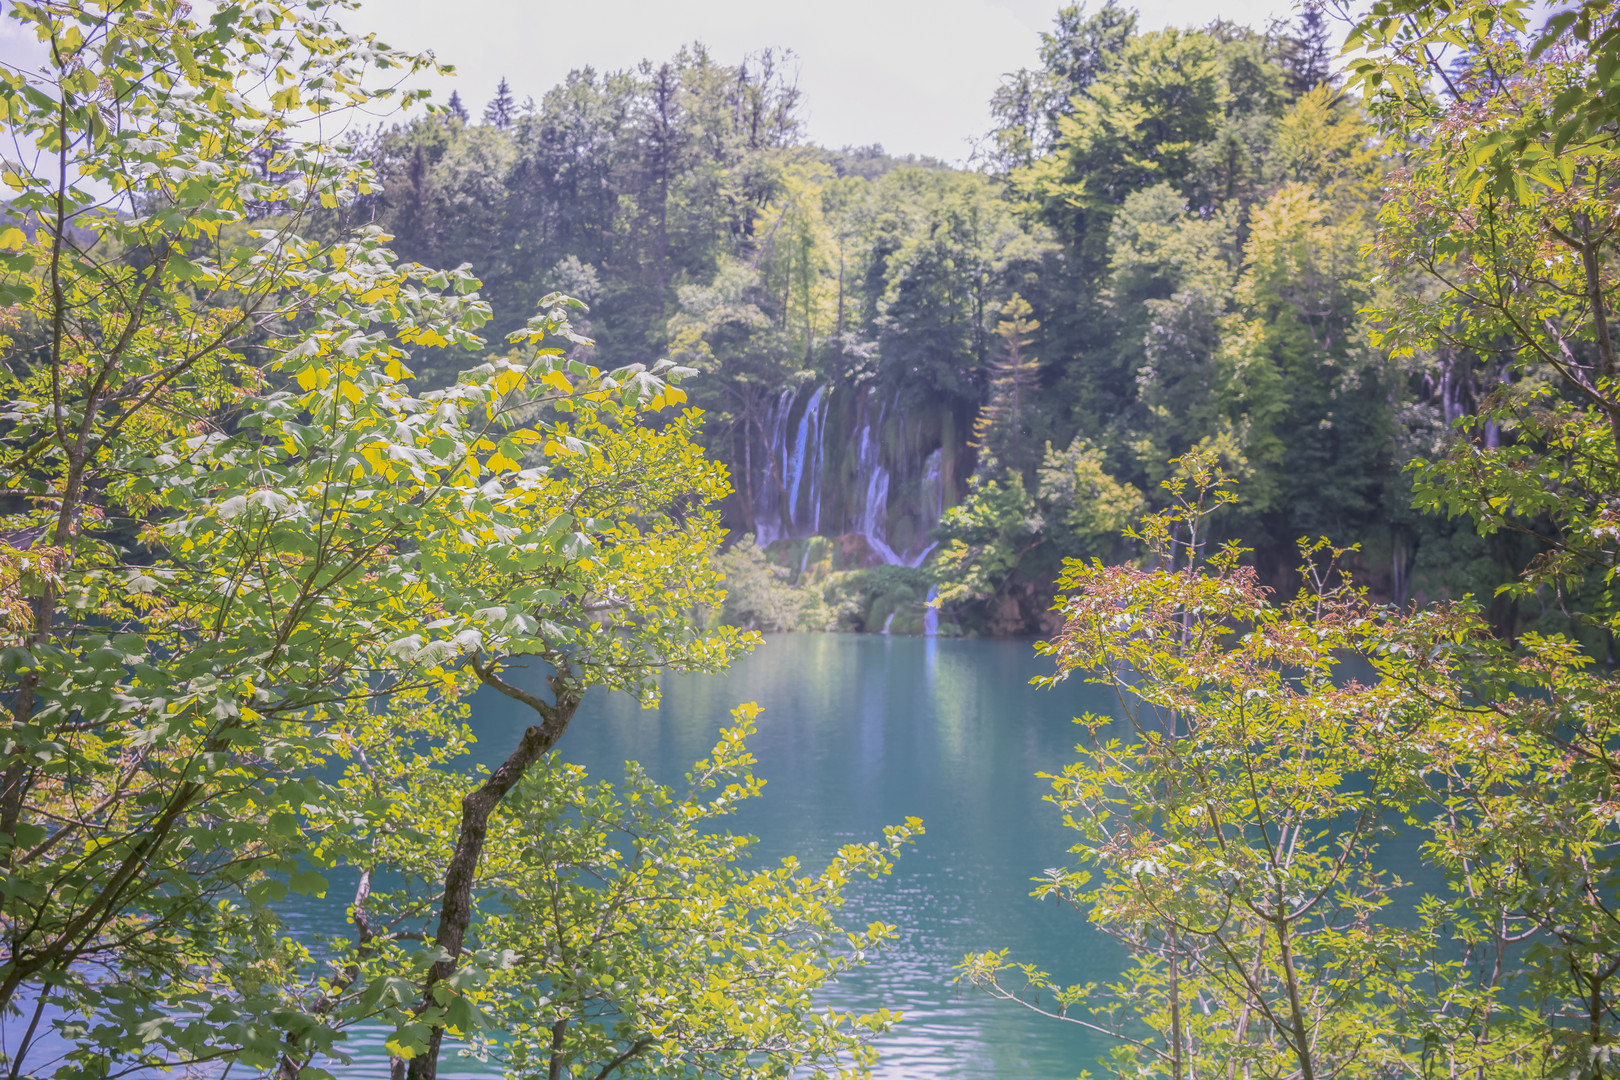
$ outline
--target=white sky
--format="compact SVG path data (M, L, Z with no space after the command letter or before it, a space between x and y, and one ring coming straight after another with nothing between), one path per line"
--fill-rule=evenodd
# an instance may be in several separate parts
M389 46L433 52L458 69L454 78L431 83L441 100L455 88L476 117L504 74L520 102L527 95L538 99L572 67L592 66L601 71L629 67L644 58L667 59L685 42L703 41L717 60L728 64L761 47L789 47L799 56L799 79L811 141L834 147L880 143L893 154L917 153L957 162L968 154L971 139L988 128L987 102L1002 74L1035 63L1039 32L1049 28L1060 0L548 0L368 0L343 21L350 28L372 30ZM1292 0L1146 0L1138 4L1141 29L1204 24L1219 16L1257 26L1269 16L1292 16Z
M375 32L385 44L414 51L429 50L458 70L453 77L425 80L441 101L456 89L476 117L504 74L518 99L539 98L572 68L590 66L606 72L672 56L685 42L702 41L718 62L735 63L748 53L771 46L794 51L810 140L833 148L880 143L892 154L916 153L960 163L989 125L988 100L1003 74L1037 63L1038 33L1050 28L1059 0L365 0L341 20L351 30ZM1218 17L1257 26L1270 17L1292 17L1295 0L1140 0L1140 28L1203 25ZM37 64L40 48L8 19L0 19L0 58L12 63Z

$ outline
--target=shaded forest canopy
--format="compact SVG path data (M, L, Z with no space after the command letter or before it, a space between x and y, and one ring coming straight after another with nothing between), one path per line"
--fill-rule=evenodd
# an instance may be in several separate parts
M809 534L871 533L874 513L919 550L932 537L928 569L946 603L947 629L1006 634L1046 630L1053 581L1065 557L1126 557L1119 531L1142 505L1155 503L1172 460L1200 444L1215 448L1242 485L1242 500L1217 526L1252 547L1262 581L1289 589L1302 534L1361 546L1354 572L1379 597L1398 602L1492 592L1533 554L1517 538L1414 512L1405 464L1439 449L1505 367L1472 355L1398 355L1372 345L1366 310L1417 284L1377 269L1369 253L1382 178L1401 161L1331 75L1328 25L1317 12L1258 30L1221 20L1200 28L1142 31L1130 9L1063 7L1041 42L1039 67L1007 76L991 101L994 120L966 168L886 154L881 147L829 149L808 144L789 57L769 50L727 64L698 44L624 72L575 71L537 100L515 101L506 84L476 117L461 103L378 133L369 149L385 185L359 212L382 220L402 258L444 268L471 263L495 312L490 340L520 325L537 297L558 289L586 300L594 354L605 367L668 356L704 372L690 385L709 450L730 467L737 492L724 507L733 535L778 536L773 556L802 576ZM790 490L794 431L813 422L825 478L807 494ZM872 484L852 448L865 436L885 466L883 506L863 512ZM1497 600L1492 621L1510 632L1546 614ZM938 450L943 520L926 512L929 454ZM826 569L860 569L877 558L858 544ZM445 379L470 358L446 353L424 377ZM816 386L826 417L805 419ZM841 625L876 630L857 614Z

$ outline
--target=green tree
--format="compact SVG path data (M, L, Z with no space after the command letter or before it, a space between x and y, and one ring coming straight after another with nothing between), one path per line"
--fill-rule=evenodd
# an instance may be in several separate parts
M503 75L498 83L495 95L486 106L483 113L483 119L485 123L498 129L505 129L511 126L515 119L516 106L507 81Z
M1085 92L1108 69L1136 31L1137 14L1109 0L1094 14L1088 15L1084 4L1069 4L1057 10L1051 31L1042 31L1040 49L1041 67L1036 70L1023 69L1005 78L991 98L991 112L998 124L988 137L988 160L993 170L1004 173L1030 164L1051 152L1060 137L1060 119L1069 111L1071 99Z
M1612 686L1567 639L1529 637L1517 649L1493 638L1473 603L1403 613L1373 605L1338 573L1345 552L1322 542L1302 546L1304 590L1278 605L1230 543L1206 556L1212 515L1233 499L1207 453L1182 461L1183 475L1167 481L1172 507L1144 520L1139 532L1153 568L1071 563L1062 580L1063 630L1040 649L1057 660L1055 681L1080 671L1119 694L1123 718L1085 717L1079 760L1051 776L1052 800L1076 834L1079 865L1038 876L1035 895L1064 898L1129 949L1131 961L1115 983L1067 986L1001 950L965 957L962 977L1003 999L1115 1038L1108 1066L1113 1075L1186 1077L1239 1068L1271 1076L1428 1076L1439 1070L1490 1077L1608 1074L1614 956L1612 821L1591 812L1611 795ZM1384 850L1404 832L1415 835L1424 869L1447 888L1421 892L1390 869ZM1349 678L1341 667L1354 656L1367 672Z
M878 335L881 378L913 395L977 404L982 398L985 370L991 358L993 336L988 317L1008 291L1004 282L1039 265L1044 253L1042 240L1023 229L987 179L977 176L908 169L888 173L875 186L888 211L874 223L878 235L873 239L869 301Z
M1195 148L1215 137L1224 110L1227 88L1223 79L1219 44L1207 34L1170 30L1131 37L1107 74L1074 100L1072 110L1060 120L1061 137L1055 152L1014 179L1020 189L1065 219L1060 228L1089 266L1101 264L1113 211L1130 193L1156 183L1185 184L1192 172Z
M184 3L10 9L11 18L51 47L42 74L7 72L1 94L11 135L41 148L37 167L9 166L17 226L0 235L0 290L18 313L6 353L0 475L9 494L0 548L5 620L0 677L7 706L0 756L0 1005L22 1021L8 1048L12 1072L75 1076L170 1068L244 1068L311 1077L344 1060L343 1037L358 1024L388 1024L399 1071L434 1076L444 1033L479 1038L514 952L485 946L478 905L519 856L504 807L546 787L534 777L591 687L615 688L654 702L658 671L720 668L751 640L730 629L699 630L693 613L720 603L715 555L725 471L700 453L672 364L601 371L568 355L584 345L557 294L498 350L441 390L416 390L408 364L425 349L482 351L490 311L470 273L399 263L376 227L343 230L343 218L377 181L348 146L317 138L346 111L380 103L370 83L428 63L343 33L326 15L232 8L195 22ZM462 700L485 685L534 709L514 752L487 774L466 768ZM321 895L353 873L352 941L324 945L286 933L274 905L290 892ZM783 1023L770 1050L856 1051L855 1034ZM547 674L543 690L517 684L509 669L534 663ZM756 916L736 908L706 925L757 929ZM42 1064L44 1022L69 1050ZM816 980L781 941L783 969ZM823 878L815 903L830 903L837 881Z
M1035 502L1026 489L1021 476L1014 471L999 479L979 474L970 477L968 497L961 504L946 511L936 533L944 545L933 571L941 582L939 595L944 602L985 601L1001 597L1021 559L1043 541L1044 521Z
M794 586L791 582L792 572L787 568L771 563L757 545L753 534L745 534L718 557L727 585L727 594L722 616L726 623L751 630L778 631L827 629L834 618L817 589Z
M812 875L791 858L768 870L745 865L749 838L703 832L762 790L743 740L753 732L757 705L735 711L711 757L696 764L683 793L661 788L632 766L620 786L587 784L581 770L554 761L529 780L505 822L511 859L490 877L504 899L504 911L490 919L486 937L519 957L484 994L502 1002L494 1017L514 1075L586 1075L764 1077L805 1070L816 1076L842 1075L875 1062L875 1051L855 1036L882 1032L899 1016L883 1009L858 1017L816 1006L814 994L895 933L893 927L874 922L862 933L846 935L834 920L845 886L855 876L887 873L899 846L921 830L916 819L889 831L884 842L842 846L825 870Z
M1414 273L1432 284L1386 304L1380 341L1397 353L1471 358L1495 384L1462 437L1417 476L1423 506L1468 518L1482 534L1519 533L1540 551L1524 576L1504 591L1530 614L1544 608L1540 596L1558 597L1546 629L1568 626L1572 615L1584 634L1606 634L1611 606L1606 598L1617 559L1603 528L1617 489L1616 433L1620 428L1611 324L1615 217L1605 195L1618 163L1609 138L1580 104L1589 55L1555 50L1532 59L1540 45L1506 32L1523 25L1526 9L1511 5L1482 12L1465 69L1449 72L1465 95L1437 117L1432 104L1391 90L1427 60L1415 52L1437 27L1361 72L1382 122L1402 137L1423 139L1429 149L1399 178L1381 215L1379 254L1390 271ZM1496 72L1512 78L1506 91L1491 91L1480 84ZM1497 171L1509 159L1521 162L1509 178Z
M462 1035L509 1076L589 1075L682 1076L696 1066L709 1075L767 1077L795 1065L834 1074L872 1061L868 1038L899 1018L883 1010L855 1017L815 1003L815 991L863 959L894 932L881 922L849 936L835 922L845 887L853 876L885 874L900 845L921 831L914 819L876 843L845 845L819 874L791 861L759 868L749 860L751 839L716 830L739 805L761 792L745 742L759 709L740 706L710 757L697 763L681 791L659 786L632 763L620 784L595 781L550 754L525 773L490 824L488 855L476 895L479 973L459 978L447 1007ZM405 733L445 740L442 755L427 761L394 738L358 739L336 801L324 807L325 842L347 846L370 859L354 902L355 937L326 943L327 962L310 966L299 1004L351 1011L363 999L379 1014L411 1014L415 946L395 928L421 924L437 863L423 857L458 811L464 790L452 768L468 737L462 725L424 714ZM352 808L381 798L391 807L356 836ZM393 1045L425 1036L407 1018Z
M980 410L973 427L974 445L981 453L1013 468L1022 466L1016 454L1028 440L1020 438L1025 429L1027 413L1033 410L1039 385L1040 365L1038 358L1026 352L1036 341L1034 334L1041 326L1028 302L1015 292L1002 308L994 331L1001 342L1000 354L992 357L988 365L989 384L988 399Z

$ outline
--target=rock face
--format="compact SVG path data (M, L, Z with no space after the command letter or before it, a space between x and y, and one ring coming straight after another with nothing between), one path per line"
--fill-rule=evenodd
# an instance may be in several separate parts
M987 620L983 630L989 637L1025 636L1034 633L1045 638L1054 634L1061 628L1061 619L1058 612L1051 610L1055 594L1052 587L1041 588L1032 583L1014 582L986 605Z
M873 545L865 534L857 533L847 533L835 538L838 568L843 569L864 569L885 564L889 562Z
M896 392L880 393L869 386L836 385L785 390L758 429L747 430L747 453L732 455L739 472L738 495L726 508L732 527L755 533L760 546L819 535L840 538L858 534L883 563L917 566L932 552L931 532L946 507L957 503L972 467L973 455L965 440L972 420L938 404L903 407Z

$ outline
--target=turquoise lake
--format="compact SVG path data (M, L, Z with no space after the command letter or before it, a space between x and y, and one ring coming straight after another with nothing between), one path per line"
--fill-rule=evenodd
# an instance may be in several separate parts
M637 760L659 781L674 785L710 750L736 704L755 701L763 708L751 746L766 791L729 820L733 831L758 836L757 858L774 861L791 854L817 869L840 844L878 837L884 825L919 816L927 829L886 878L856 880L843 915L849 927L880 920L898 927L898 939L869 965L833 987L826 999L843 1010L901 1010L906 1019L882 1041L878 1077L1072 1080L1106 1051L1105 1039L955 984L953 968L967 952L1004 947L1069 983L1109 979L1122 965L1122 952L1075 910L1029 897L1033 876L1065 862L1071 839L1036 772L1061 770L1082 733L1072 720L1085 712L1112 712L1113 695L1078 678L1044 691L1028 681L1052 669L1028 641L984 641L872 635L776 634L722 675L666 677L661 707L644 711L625 695L589 695L557 748L564 759L587 767L593 778L618 779L626 760ZM491 765L507 757L533 716L524 706L484 690L472 700L476 757ZM336 881L324 901L304 900L286 914L291 932L343 933L349 883ZM370 1079L388 1076L380 1031L353 1032L349 1047L356 1060L342 1075ZM493 1068L453 1055L448 1045L440 1075L464 1080L495 1075ZM517 670L510 677L542 690L539 671Z
M866 1010L884 1006L905 1012L905 1021L880 1043L882 1078L993 1077L1009 1080L1073 1080L1105 1050L1099 1038L953 984L953 966L969 951L1005 947L1071 983L1108 978L1118 970L1121 952L1072 908L1029 897L1032 876L1065 861L1070 840L1035 773L1056 770L1072 759L1077 714L1110 711L1113 696L1076 678L1050 691L1029 686L1030 677L1052 670L1027 641L970 641L932 638L807 634L775 636L723 675L669 677L660 709L644 711L623 695L588 698L558 746L563 757L606 779L619 776L625 759L639 760L657 780L672 784L709 751L734 705L753 700L763 708L751 745L766 792L735 817L735 830L759 836L761 859L793 855L815 864L843 843L876 837L884 825L918 815L928 830L886 878L858 882L844 916L851 926L881 919L900 928L895 946L828 995L839 1007ZM497 762L510 751L531 715L515 702L486 691L473 700L478 757Z

